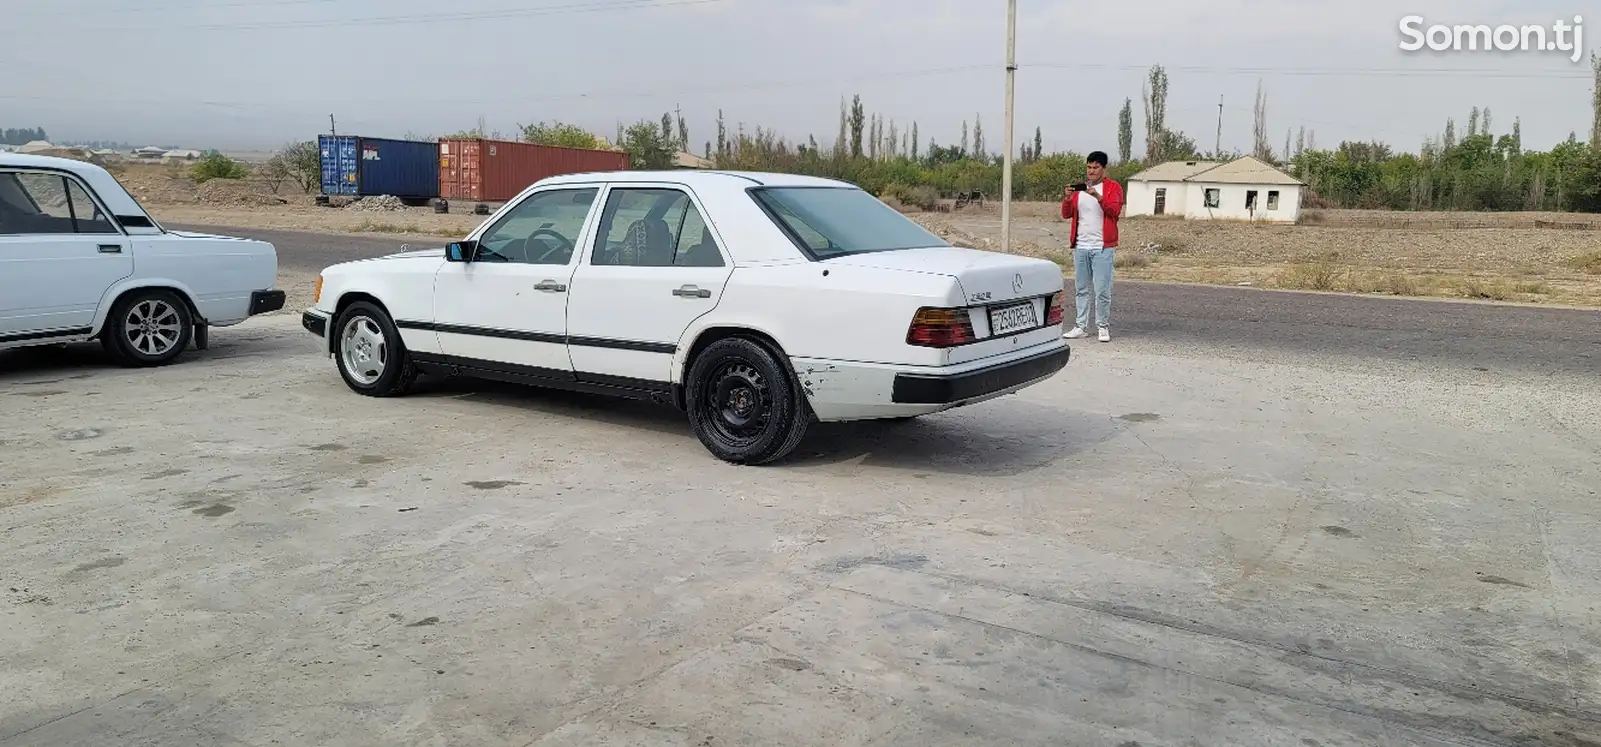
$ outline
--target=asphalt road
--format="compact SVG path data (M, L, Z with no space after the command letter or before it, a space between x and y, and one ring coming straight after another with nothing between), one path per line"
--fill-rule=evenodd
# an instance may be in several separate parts
M1113 311L1113 328L1118 337L1137 337L1181 347L1188 345L1230 348L1247 355L1259 350L1414 362L1466 371L1514 372L1527 375L1593 374L1601 370L1601 311L1540 308L1514 305L1369 297L1208 286L1173 285L1122 281L1116 287ZM395 252L406 242L390 239L245 228L186 227L190 230L219 232L267 240L276 244L283 269L314 272L332 263ZM430 241L409 241L411 248L427 247Z

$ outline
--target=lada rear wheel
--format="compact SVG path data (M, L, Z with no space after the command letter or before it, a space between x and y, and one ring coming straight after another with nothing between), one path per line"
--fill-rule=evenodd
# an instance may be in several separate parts
M103 346L127 365L143 367L165 365L172 362L183 353L193 336L193 321L187 303L171 290L160 288L146 288L134 291L119 299L108 315L102 334Z
M747 338L731 337L712 343L695 358L687 377L686 403L691 424L698 438L712 454L725 461L738 464L766 464L785 457L798 446L810 422L811 414L803 395L774 353L761 344Z

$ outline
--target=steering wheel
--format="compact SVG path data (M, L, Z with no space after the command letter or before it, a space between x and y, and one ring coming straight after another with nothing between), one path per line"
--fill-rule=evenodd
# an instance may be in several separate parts
M557 246L541 255L539 259L541 260L559 252L565 253L569 253L576 248L574 242L563 235L555 231L548 228L539 228L531 233L526 240L531 242L537 237L543 234L553 237L557 242Z

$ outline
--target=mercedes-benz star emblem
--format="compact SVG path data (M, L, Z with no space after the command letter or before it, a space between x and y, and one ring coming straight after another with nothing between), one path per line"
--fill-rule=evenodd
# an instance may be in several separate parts
M1015 274L1012 283L1013 292L1020 293L1024 290L1024 282L1021 274Z

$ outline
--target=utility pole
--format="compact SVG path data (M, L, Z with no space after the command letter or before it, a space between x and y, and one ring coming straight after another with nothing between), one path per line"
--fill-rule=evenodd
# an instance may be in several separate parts
M1218 109L1219 107L1216 141L1214 149L1214 158L1221 158L1221 137L1223 106L1223 95L1220 95Z
M329 116L330 120L331 135L336 138L337 136L337 130L336 126L335 117L331 112Z
M1002 233L1001 252L1010 252L1011 225L1010 220L1011 214L1014 135L1015 72L1017 68L1015 60L1015 36L1017 0L1008 0L1006 80L1005 89L1005 155L1003 160L1002 211Z

